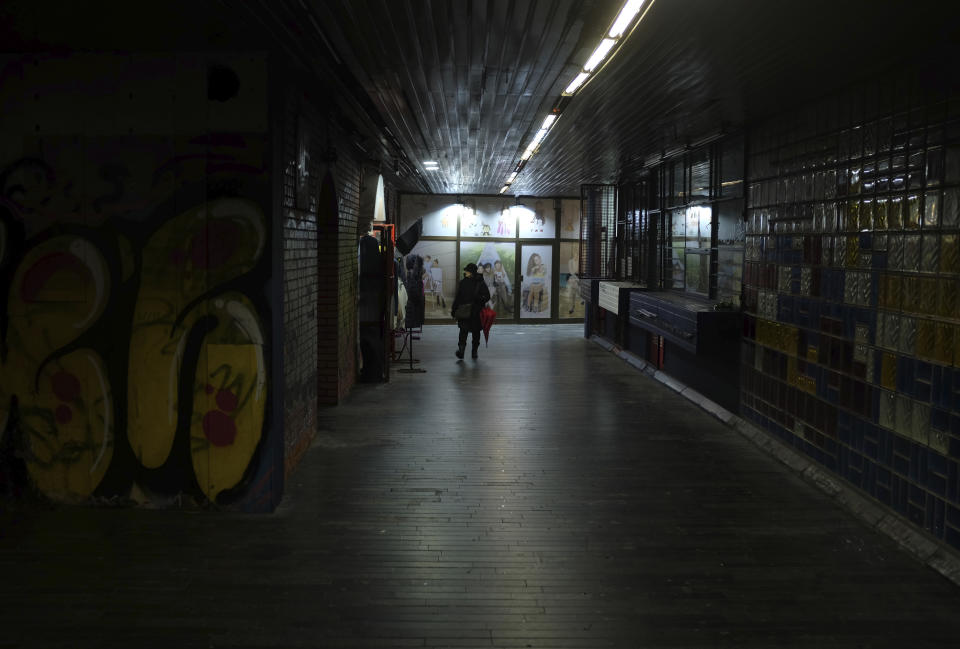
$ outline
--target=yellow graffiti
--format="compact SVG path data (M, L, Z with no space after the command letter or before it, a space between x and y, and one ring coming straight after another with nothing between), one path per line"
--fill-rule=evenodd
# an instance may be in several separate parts
M5 426L10 414L7 409L14 396L18 399L19 427L26 466L34 484L42 493L62 501L78 500L90 495L102 479L112 459L115 427L111 389L102 359L94 350L79 348L62 355L57 352L74 341L92 325L103 312L108 292L106 266L101 254L86 240L73 237L56 237L33 248L18 266L9 295L9 327L6 339L8 354L0 373L0 425Z
M194 379L191 427L193 466L201 487L209 498L239 482L254 452L262 430L266 393L262 333L253 307L240 293L226 293L211 299L199 299L221 285L250 271L263 252L265 220L257 204L239 199L219 199L190 210L170 220L150 239L143 251L141 280L130 339L127 435L135 456L148 468L160 467L167 460L175 437L180 409L181 379L187 341L195 325L212 317L217 324L204 338ZM244 403L229 412L215 407L221 388L213 376L222 365L233 368L234 376L243 375L246 389L257 387ZM227 417L238 432L228 440L223 434ZM204 417L213 412L207 419L209 430L204 431Z
M196 372L195 393L191 432L192 457L195 474L202 490L212 501L223 490L234 486L240 481L261 438L266 402L266 369L264 365L263 341L253 308L242 295L224 295L209 305L220 324L207 337Z

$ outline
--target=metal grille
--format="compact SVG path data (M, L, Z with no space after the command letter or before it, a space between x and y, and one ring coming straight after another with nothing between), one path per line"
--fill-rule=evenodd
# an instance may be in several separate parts
M580 265L583 279L611 279L614 275L614 266L616 258L616 185L581 185L581 202Z

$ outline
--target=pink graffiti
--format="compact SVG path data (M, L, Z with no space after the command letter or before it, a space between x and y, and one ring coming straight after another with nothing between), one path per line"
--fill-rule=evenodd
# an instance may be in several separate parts
M29 303L35 301L41 291L53 275L62 270L70 269L78 273L87 274L87 269L79 259L71 254L60 252L53 252L38 259L24 274L21 284L21 294L24 301Z

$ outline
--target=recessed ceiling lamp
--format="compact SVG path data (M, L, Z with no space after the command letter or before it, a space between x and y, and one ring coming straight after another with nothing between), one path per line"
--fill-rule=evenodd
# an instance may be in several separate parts
M613 38L619 38L642 7L646 0L628 0L624 5L617 17L613 25L608 33L608 37Z
M625 33L648 0L627 0L622 7L607 34L594 51L578 74L562 93L562 97L572 96L590 77L590 76L624 38ZM555 106L552 113L546 117L541 127L521 155L520 160L514 172L510 175L500 193L504 193L522 169L525 164L535 153L559 115L564 103L562 99ZM653 0L648 3L652 4Z
M586 82L592 72L603 62L614 47L620 42L622 37L645 4L647 0L627 0L608 32L606 37L602 40L581 70L563 92L563 96L572 96Z
M439 170L439 163L436 161L429 160L427 161L423 161L424 167L427 170Z

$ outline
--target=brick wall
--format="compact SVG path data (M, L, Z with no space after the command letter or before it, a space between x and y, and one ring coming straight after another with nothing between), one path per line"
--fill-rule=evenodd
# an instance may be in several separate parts
M748 138L748 223L744 277L745 326L741 403L742 414L941 541L960 549L960 320L960 245L960 102L904 73L827 98L753 129Z
M339 200L337 261L336 275L339 299L337 309L337 324L339 335L336 341L338 361L337 388L337 400L344 398L356 382L358 369L357 311L358 261L358 234L357 229L361 175L360 166L354 159L341 154L337 159L336 170L337 188Z
M317 409L317 316L318 312L317 227L319 193L320 121L315 109L297 90L296 86L289 86L284 97L282 130L283 152L282 162L283 186L281 213L283 221L283 277L284 311L283 315L285 471L288 475L307 449L315 434Z

